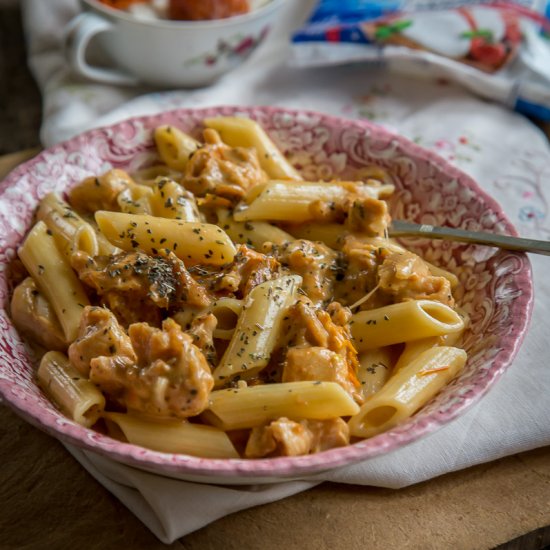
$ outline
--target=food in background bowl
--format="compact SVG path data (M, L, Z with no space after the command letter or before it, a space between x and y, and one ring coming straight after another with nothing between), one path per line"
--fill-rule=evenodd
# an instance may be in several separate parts
M257 9L267 2L264 0L203 0L199 2L195 0L97 0L101 3L113 8L125 10L143 19L199 20L221 19L244 14L252 10Z
M111 7L96 0L81 0L84 11L68 24L65 35L66 53L73 70L84 77L98 81L124 85L135 85L143 83L154 86L193 87L204 86L212 83L244 62L266 38L276 23L285 0L270 0L256 5L246 13L220 19L196 20L178 20L160 19L158 11L147 8L147 4L139 3L133 4L133 13ZM97 64L89 62L91 58L101 59Z
M33 190L35 199L18 213L23 219L2 220L7 228L3 253L8 258L23 238L18 228L30 224L32 212L37 202L35 185L39 180L41 198L58 183L57 191L73 188L69 195L86 197L76 184L90 174L98 174L106 164L138 174L144 183L160 169L150 167L158 162L151 140L151 132L159 126L161 154L173 161L161 170L164 179L182 168L177 162L188 162L185 154L179 155L193 139L174 139L176 126L197 138L205 118L211 126L217 115L245 114L257 120L284 152L291 164L270 163L276 167L287 166L271 176L284 179L286 170L295 175L297 166L303 178L349 181L371 177L384 179L384 174L391 174L396 193L390 204L393 215L401 218L405 211L418 222L461 225L462 219L472 215L485 221L487 230L513 231L495 204L477 188L471 180L433 155L396 136L374 126L312 114L272 109L233 109L227 108L176 112L128 121L107 130L96 130L47 153L7 181L11 193L0 196L0 201L16 200L15 195ZM253 479L266 481L286 476L301 475L357 461L400 446L430 432L456 416L486 391L511 360L525 328L530 310L532 291L526 256L461 244L422 242L416 243L416 249L425 258L452 268L459 282L454 292L461 310L468 314L470 321L461 343L469 355L469 361L454 381L417 414L387 432L353 444L305 456L290 456L244 461L240 459L206 460L179 454L161 453L118 442L100 433L90 431L61 416L35 387L29 358L18 345L18 338L8 329L1 334L14 351L8 364L2 363L1 389L8 402L43 427L65 439L138 466L195 480L205 475L211 480L228 479L236 482ZM214 424L218 421L227 422L228 417L238 418L243 405L238 400L239 395L261 391L271 384L254 385L255 363L264 357L249 356L221 371L214 370L213 378L220 389L228 380L232 387L215 391L232 395L221 400L231 404L229 417L211 407L202 421ZM269 202L274 188L272 182L247 194L248 203L244 209L235 211L233 216L243 219L219 218L220 242L227 244L224 235L231 234L233 224L238 239L261 239L262 228L271 231L270 242L280 235L281 227L271 227L264 219L250 216L263 216L261 202ZM198 169L209 165L200 150L191 160L197 163L195 179L187 182L202 199L201 210L208 212L210 224L242 194L234 183L212 193L212 180ZM132 218L127 228L111 227L118 216L139 216L131 213L100 214L112 229L111 238L120 240L114 244L129 246L128 253L146 245L147 236L159 241L169 237L153 235L145 223L151 219ZM321 338L330 322L337 326L346 316L334 312L334 306L324 310L302 300L299 308L309 321L304 338L311 344L310 338ZM200 234L195 232L197 250L184 260L190 272L197 265L203 279L208 280L219 271L223 245L215 243L204 252L207 266L194 255L201 247ZM390 315L381 313L377 318L365 318L354 331L355 342L361 353L368 353L363 331L378 328L391 321ZM314 345L294 346L296 355L311 353L313 347L327 349L328 341L343 343L345 365L350 352L344 332L332 327L327 342L319 341ZM342 214L337 198L343 193L334 189L338 184L320 184L315 198L322 198L323 189L336 192L334 209L324 210L327 216ZM149 192L123 195L119 204L129 208L142 208L146 201L142 200ZM287 210L272 203L266 211L268 220L288 224ZM422 382L451 369L449 360L416 377ZM324 208L308 207L292 214L292 221L305 221L298 216L323 214ZM189 331L195 319L180 318L180 329L169 323L165 332ZM312 226L291 224L284 229L297 233L294 237L309 240L302 232L311 232ZM370 418L380 427L390 418L389 408L381 408ZM262 169L266 170L265 163L280 157L263 142ZM226 324L221 328L230 331L236 326L229 306L221 320ZM169 195L158 206L169 210L179 202ZM139 427L142 419L130 426L120 426L124 432L135 428L138 435L146 433ZM88 190L103 189L103 182L92 179L87 182ZM129 397L135 405L146 395L138 391ZM233 151L229 156L231 160L247 160L246 155ZM253 343L253 338L243 332L242 349ZM284 275L289 278L312 276L307 269L299 273ZM144 349L151 339L136 337L134 341ZM271 407L270 397L266 397L257 415L266 414L262 406ZM116 423L123 415L119 412L110 413L109 420ZM362 299L349 296L351 306L360 307ZM157 289L144 300L162 299ZM255 269L253 277L260 277L271 270ZM128 300L118 300L118 307L135 306ZM75 352L76 361L86 361L85 353ZM315 258L315 253L302 255L297 250L296 258ZM147 244L149 253L157 251L156 242ZM312 405L309 399L298 400L301 407ZM249 404L255 411L259 405L253 396ZM296 356L297 367L310 364ZM105 315L107 310L100 309L87 315ZM353 401L353 397L339 384L333 383ZM251 292L265 284L279 279L275 278L259 283ZM315 285L312 277L309 295L315 295ZM221 131L221 137L230 142L231 134ZM370 369L377 371L373 362L365 366L368 375ZM48 269L43 263L36 263L35 270ZM317 380L309 380L305 384L315 389ZM282 291L275 288L270 295L274 299ZM84 199L82 203L93 209L92 200ZM161 396L166 388L162 384L155 395ZM114 278L119 277L116 265L111 267ZM125 395L114 388L117 400ZM273 427L272 432L285 430L285 426ZM355 412L351 410L342 414L346 419ZM59 366L63 360L57 354L55 358ZM235 380L237 373L247 381ZM282 383L303 385L303 381ZM154 308L145 308L145 312L154 313ZM191 407L195 404L192 400L183 407ZM360 254L367 262L370 254ZM270 425L263 417L261 426ZM362 316L370 312L366 310L355 315ZM296 187L303 187L305 182L297 182ZM234 355L243 354L238 347ZM229 165L224 168L234 175ZM401 247L396 253L406 254ZM149 283L159 282L154 276ZM126 417L127 424L135 417ZM383 343L379 334L377 345ZM341 223L337 218L329 223ZM319 236L319 226L313 227ZM441 207L453 204L452 209ZM199 427L191 422L191 429ZM321 387L330 383L321 381Z
M197 3L189 0L170 0L169 7L169 18L176 20L193 20L216 19L225 18L246 13L251 9L249 0L205 0L201 3Z

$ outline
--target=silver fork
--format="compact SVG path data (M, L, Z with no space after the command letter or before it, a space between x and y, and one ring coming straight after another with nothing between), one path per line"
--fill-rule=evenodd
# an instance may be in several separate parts
M444 227L440 227L424 224L418 224L410 222L398 220L392 220L392 224L389 228L389 233L390 237L420 237L449 240L491 246L509 250L536 253L546 255L550 255L550 241L545 241L515 237L511 236Z

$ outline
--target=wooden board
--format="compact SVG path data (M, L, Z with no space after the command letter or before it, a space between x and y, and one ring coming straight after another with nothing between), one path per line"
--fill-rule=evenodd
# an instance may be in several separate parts
M114 497L86 473L70 456L58 442L30 426L5 407L0 405L0 549L83 548L93 550L128 548L137 550L170 548L192 550L215 549L233 550L252 549L272 550L343 549L387 550L405 548L413 550L468 549L491 549L506 543L500 550L538 550L550 542L550 446L450 474L400 490L394 490L326 483L308 491L277 502L233 514L181 539L170 546L163 545ZM0 158L0 178L17 164L36 154L37 150L30 150Z

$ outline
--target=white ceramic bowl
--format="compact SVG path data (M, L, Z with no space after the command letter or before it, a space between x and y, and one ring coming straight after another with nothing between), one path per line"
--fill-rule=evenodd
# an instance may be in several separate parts
M6 267L31 224L38 201L49 191L64 191L87 176L101 173L111 167L134 170L151 162L156 154L152 138L152 128L162 124L172 124L197 135L205 117L240 114L256 119L286 154L300 161L299 168L307 179L347 178L362 166L375 164L388 169L394 176L397 189L391 207L394 217L423 223L515 234L515 230L496 202L484 193L471 178L432 153L371 123L345 120L316 113L261 107L253 108L219 107L210 109L179 110L153 116L134 118L103 129L93 130L47 150L14 171L0 186L0 300L4 309L0 311L0 395L24 418L57 438L133 466L177 478L207 482L232 483L273 482L300 477L351 464L392 451L433 432L460 415L487 392L511 363L524 336L531 313L533 293L530 265L526 255L467 244L421 240L413 241L411 248L432 262L446 267L457 275L461 283L455 294L461 307L470 315L471 323L462 342L470 358L463 372L430 403L406 422L387 432L352 445L307 456L247 460L241 459L207 459L178 454L161 453L117 441L76 424L59 413L35 383L32 356L13 326L7 311L12 285Z
M81 0L84 11L67 26L65 43L67 56L74 71L83 76L96 81L129 85L144 84L167 87L196 87L210 84L245 61L264 40L276 22L285 0L270 0L264 5L246 14L218 20L196 21L142 20L127 12L111 8L95 0ZM89 57L94 51L106 57L111 67L90 64Z

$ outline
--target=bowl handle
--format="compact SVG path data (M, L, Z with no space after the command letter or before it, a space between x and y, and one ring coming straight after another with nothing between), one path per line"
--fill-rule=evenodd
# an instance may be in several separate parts
M114 28L114 24L100 16L89 12L85 12L80 14L70 21L65 30L64 43L65 55L72 69L78 74L93 80L106 83L121 85L134 85L138 84L138 80L134 77L124 72L114 68L107 68L92 66L86 60L86 51L92 38L99 33L110 31Z

